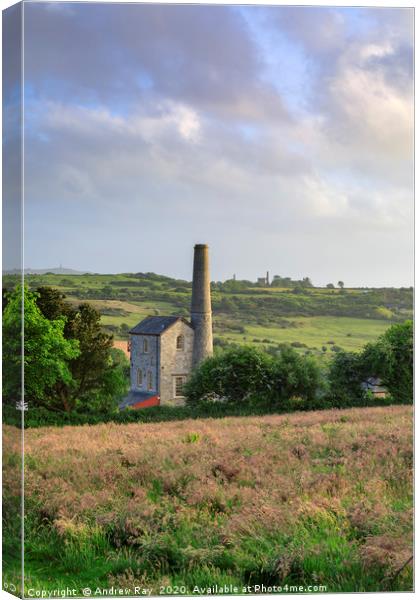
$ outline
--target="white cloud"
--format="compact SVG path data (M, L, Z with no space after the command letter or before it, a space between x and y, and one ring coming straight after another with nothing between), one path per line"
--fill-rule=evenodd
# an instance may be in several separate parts
M389 43L381 47L363 46L359 49L360 63L356 64L346 60L346 55L342 60L337 73L330 82L327 92L334 109L334 125L339 132L344 130L348 137L347 142L354 147L358 146L362 152L369 150L376 153L378 160L382 156L397 161L407 160L412 152L413 120L413 102L411 90L403 91L393 86L388 82L380 69L369 69L368 62L369 58L393 54Z
M360 33L343 12L306 11L299 23L300 8L287 13L287 21L272 21L277 29L288 22L286 54L279 59L273 36L257 26L251 35L237 11L231 10L171 12L147 10L143 21L131 7L132 22L112 7L109 13L101 12L108 38L91 23L95 51L85 52L93 43L83 28L88 26L77 9L80 45L69 53L61 36L75 20L56 14L46 31L49 46L54 45L48 36L57 35L58 55L31 57L33 92L27 102L27 184L28 214L43 214L47 220L61 207L63 216L70 205L73 209L66 222L77 220L77 208L82 212L85 225L103 230L104 239L117 230L133 237L159 235L164 242L189 243L195 235L214 236L226 247L236 237L250 260L253 246L268 257L295 253L301 264L323 257L325 241L349 247L362 266L370 246L391 239L399 246L406 247L412 219L412 122L413 102L405 37L385 28L383 38L371 27ZM304 96L292 118L285 110L286 98L301 89ZM140 90L137 83L139 70L147 75ZM111 13L115 20L115 36L108 20ZM299 63L299 78L289 71ZM38 27L46 27L44 10ZM117 248L122 263L126 259L122 248ZM252 20L253 8L242 8ZM142 37L133 25L140 20ZM212 30L203 15L211 17ZM292 55L294 46L299 43L299 51ZM225 25L216 32L219 21Z

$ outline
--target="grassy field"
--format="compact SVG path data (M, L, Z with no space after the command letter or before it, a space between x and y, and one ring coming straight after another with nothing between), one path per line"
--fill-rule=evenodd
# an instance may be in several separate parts
M239 343L244 342L259 345L266 345L268 340L273 344L292 343L297 342L304 345L309 349L318 350L324 346L327 353L331 352L331 346L338 346L348 351L359 350L367 343L374 341L390 326L390 321L374 319L360 319L348 317L337 317L321 316L319 317L301 317L292 319L294 326L289 328L250 326L245 327L245 335L237 333L227 333L224 338Z
M309 351L321 357L328 357L339 348L346 350L359 350L367 343L373 341L392 324L412 317L412 304L413 290L408 288L350 289L343 290L320 288L295 289L274 287L262 288L241 282L212 283L212 297L215 339L221 343L230 342L251 344L261 346L285 344L294 345L301 352ZM63 292L71 303L90 302L101 312L101 319L104 329L113 334L116 340L126 340L130 328L149 315L169 315L178 314L188 317L191 293L191 283L151 273L139 274L31 275L26 278L27 284L34 289L40 286L52 286ZM3 284L7 287L13 286L13 278L5 275Z
M178 590L190 592L213 585L252 586L258 585L285 586L325 586L328 592L412 590L412 407L397 407L354 409L271 416L213 419L156 424L107 425L26 430L25 489L26 516L25 533L26 588L50 590L58 588L98 588L123 587L132 592L137 585L159 594L162 586L180 586ZM16 428L4 427L4 483L6 512L19 507L19 479L16 475L20 447ZM4 580L17 581L20 566L10 550L20 544L6 528Z
M381 319L361 319L349 317L342 317L322 316L285 318L290 323L290 327L265 327L258 325L248 325L243 322L244 333L237 333L223 330L223 323L218 327L219 319L216 314L214 321L217 328L216 336L231 342L259 345L289 343L298 342L305 345L309 348L319 350L324 346L331 352L331 345L339 346L346 350L359 350L367 343L373 341L390 326L389 320ZM106 326L110 325L119 326L124 322L131 328L148 315L159 314L172 314L174 310L170 303L161 302L137 304L109 300L91 302L97 309L103 312L111 309L125 311L124 315L102 315L102 323ZM116 332L115 339L127 339L126 335Z

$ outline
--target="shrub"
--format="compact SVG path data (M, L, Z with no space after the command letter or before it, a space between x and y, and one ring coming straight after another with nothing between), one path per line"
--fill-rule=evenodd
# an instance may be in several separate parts
M330 389L329 396L333 406L358 406L371 404L378 401L363 390L362 383L369 377L379 377L389 392L393 402L402 403L411 403L413 398L413 325L411 320L401 324L396 324L392 326L374 343L366 345L361 353L345 352L339 349L330 365L328 376Z
M381 378L382 382L396 401L406 403L411 403L413 399L413 321L406 321L405 323L392 325L384 334L380 336L375 344L368 344L365 348L363 354L363 359L370 367L373 373Z
M329 367L328 377L330 390L329 391L329 396L332 406L359 406L364 404L364 392L361 385L365 376L368 376L368 371L360 353L339 351L332 360Z
M294 349L290 348L281 351L273 362L273 377L274 395L277 401L283 403L294 398L299 398L310 405L316 400L318 393L321 389L322 385L320 369L313 357L299 355Z
M321 376L319 368L312 357L299 355L296 351L290 348L282 349L275 357L252 347L240 347L230 349L204 361L195 371L185 387L185 393L189 405L196 405L210 396L222 399L228 404L246 405L285 408L288 400L297 397L304 401L314 401L321 384Z
M188 404L195 404L209 394L215 394L227 400L228 402L243 403L253 394L261 394L270 390L270 381L272 358L265 353L253 347L245 346L229 349L205 360L194 372L185 386L185 392Z

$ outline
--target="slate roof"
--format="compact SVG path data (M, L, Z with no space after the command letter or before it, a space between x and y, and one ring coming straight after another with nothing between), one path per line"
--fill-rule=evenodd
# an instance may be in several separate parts
M139 334L160 335L177 321L180 320L184 321L187 325L192 326L183 317L177 316L149 316L144 319L139 323L135 327L128 332L131 334Z
M150 399L158 394L155 392L151 392L133 391L131 390L128 394L122 401L119 405L119 409L122 410L128 407L138 403Z

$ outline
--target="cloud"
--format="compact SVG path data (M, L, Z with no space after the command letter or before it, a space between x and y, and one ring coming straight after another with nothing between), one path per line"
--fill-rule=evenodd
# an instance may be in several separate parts
M165 244L184 249L199 239L209 237L233 259L232 242L244 252L243 270L257 268L258 260L279 261L290 252L290 265L309 274L305 265L310 263L322 279L332 267L325 263L325 243L353 248L352 262L343 252L328 256L333 263L340 259L348 270L358 263L362 272L381 272L365 256L378 257L370 251L372 244L389 244L382 259L396 265L391 277L400 277L388 240L407 248L412 215L412 148L413 114L410 15L405 11L314 8L71 4L46 10L47 5L29 4L25 9L28 21L26 25L26 181L29 249L40 257L46 221L63 232L55 241L61 256L73 258L71 266L101 270L101 254L107 257L110 236L118 241L111 257L116 270L176 270L177 250L169 260L164 251ZM127 243L146 248L160 241L147 266L141 268L127 250ZM72 232L84 238L80 246L66 248ZM410 259L399 263L405 278L410 276ZM94 256L98 266L82 264L83 256ZM232 270L219 261L221 272Z
M64 93L75 102L112 102L124 109L127 105L143 101L145 96L163 97L178 102L183 101L232 118L288 118L287 111L273 85L260 80L259 73L261 67L257 49L239 12L230 7L182 6L140 5L72 5L72 10L49 10L41 5L30 5L26 8L27 32L26 40L26 69L28 80L38 93L61 98Z

